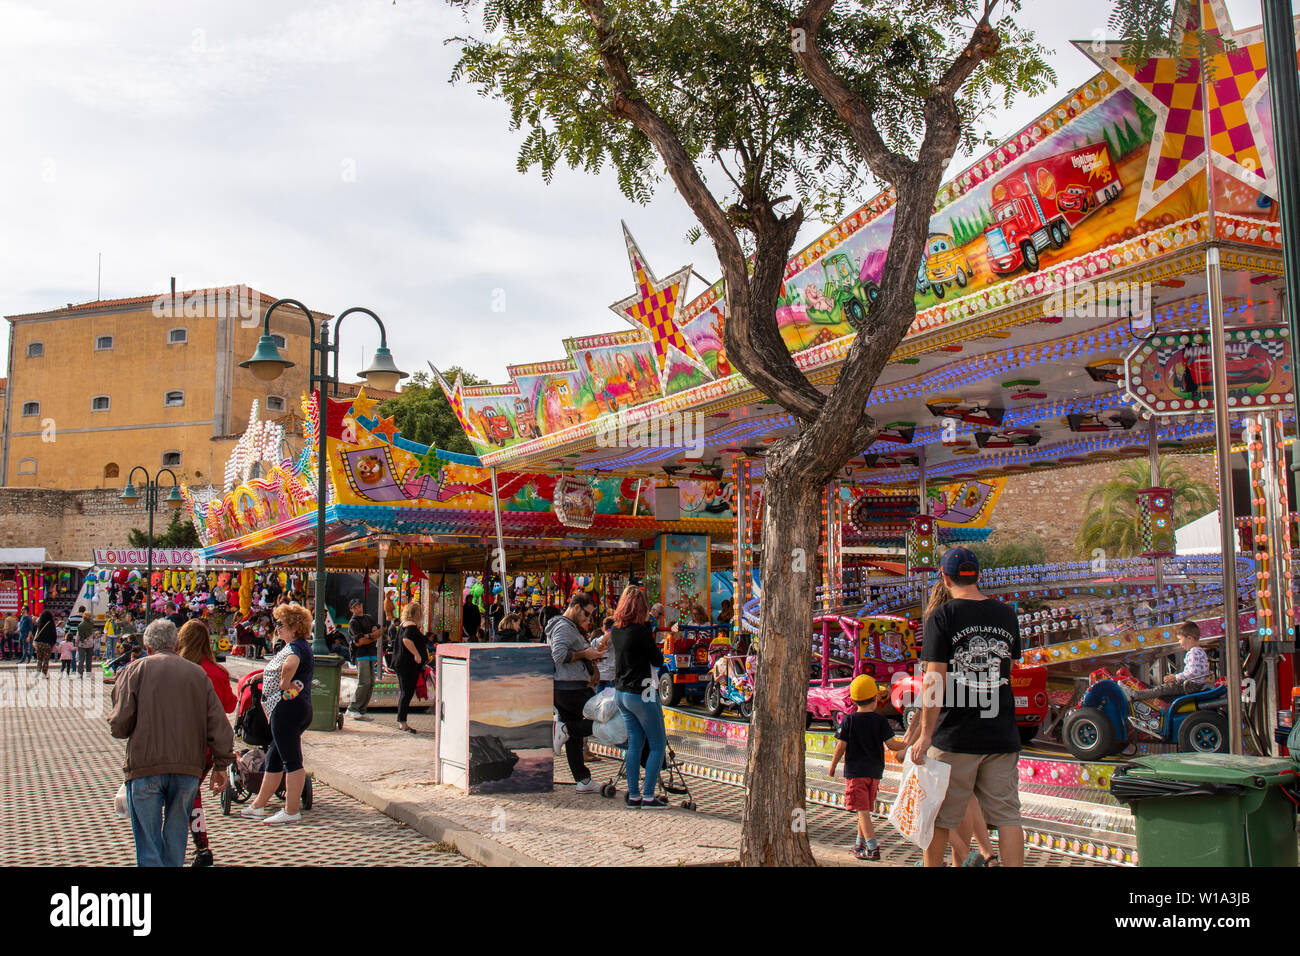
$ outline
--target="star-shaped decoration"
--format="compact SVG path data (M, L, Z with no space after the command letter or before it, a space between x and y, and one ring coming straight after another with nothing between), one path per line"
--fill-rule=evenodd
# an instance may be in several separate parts
M368 397L365 393L364 388L358 391L352 402L352 409L354 416L361 416L367 418L373 418L373 407L378 404L377 400Z
M685 337L675 319L680 306L686 301L685 294L691 271L689 264L661 282L646 264L646 259L623 222L623 231L637 293L610 306L613 312L647 334L652 344L658 369L662 391L667 395L669 372L674 361L683 362L701 370L706 377L712 378L711 373L691 342Z
M420 477L425 475L437 477L442 466L442 462L437 456L437 449L431 446L424 454L418 457L415 477Z
M449 385L434 366L429 362L429 366L468 439L479 444L488 444L474 423L467 414L463 399L463 376L458 372L454 386Z
M1118 41L1076 42L1076 46L1155 112L1156 122L1137 211L1141 217L1206 168L1207 154L1214 166L1251 187L1277 199L1273 162L1257 106L1268 91L1262 28L1235 32L1222 0L1203 0L1190 8L1178 42L1188 61L1186 71L1180 74L1177 56L1157 57L1141 63L1123 57L1123 43ZM1198 59L1194 31L1199 22L1205 31L1233 41L1237 49L1214 55L1205 64ZM1208 150L1205 137L1207 113L1209 137ZM1207 83L1202 91L1203 72Z
M378 436L384 436L387 440L389 444L392 444L394 436L399 431L392 416L378 419L377 423L371 430L372 434Z

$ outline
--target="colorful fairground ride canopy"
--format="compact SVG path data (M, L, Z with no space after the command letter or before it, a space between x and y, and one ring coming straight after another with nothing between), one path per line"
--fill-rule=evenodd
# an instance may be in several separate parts
M495 546L496 531L492 473L474 457L449 453L404 438L392 418L381 416L363 389L356 397L327 399L327 555L331 567L373 566L377 539L396 545L392 560L427 565L432 556L446 569L483 568L484 546ZM678 482L677 514L658 516L650 483L629 477L581 478L557 474L497 470L496 489L507 550L527 550L528 559L513 558L512 569L557 563L569 568L610 566L610 552L639 551L643 542L662 532L708 535L715 541L731 541L734 521L725 485L711 479ZM203 546L205 559L290 564L315 559L318 407L315 393L302 399L304 448L296 458L285 457L282 425L261 419L255 401L247 430L232 453L222 490L181 488Z
M912 486L921 478L961 482L1147 453L1149 416L1164 447L1195 447L1213 442L1207 346L1194 335L1208 328L1206 257L1212 244L1221 250L1225 323L1247 331L1228 345L1232 407L1285 407L1292 398L1290 354L1281 337L1281 242L1262 31L1234 29L1221 2L1212 0L1190 14L1236 42L1236 51L1181 72L1175 58L1131 63L1115 41L1078 44L1102 71L946 184L938 194L925 255L915 274L916 320L867 404L884 431L847 469L844 477L873 486ZM624 227L635 291L611 308L633 328L565 341L562 360L511 366L508 384L470 387L438 378L475 449L487 465L634 476L728 473L738 457L761 458L766 445L794 432L797 422L730 368L722 342L727 303L721 283L688 298L689 266L660 279ZM798 366L819 386L832 384L857 329L869 322L893 222L892 196L882 193L790 259L778 303L779 329ZM1145 364L1156 379L1125 382L1125 360L1153 336L1164 336Z

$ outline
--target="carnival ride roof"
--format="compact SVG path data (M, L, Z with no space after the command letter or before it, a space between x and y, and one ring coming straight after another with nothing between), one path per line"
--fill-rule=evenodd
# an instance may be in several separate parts
M1107 43L1088 47L1099 73L943 186L937 199L927 258L917 271L917 319L866 404L886 432L847 467L844 477L866 484L909 486L917 482L922 452L927 479L966 480L1145 454L1149 442L1141 411L1122 389L1124 357L1149 335L1207 328L1205 258L1211 242L1222 249L1224 318L1229 327L1261 328L1282 324L1280 247L1267 106L1257 31L1235 31L1220 0L1202 0L1204 21L1252 52L1214 64L1234 79L1210 89L1214 121L1235 123L1231 137L1215 137L1196 154L1168 157L1175 122L1200 129L1202 107L1186 108ZM738 457L761 458L767 445L796 432L797 422L727 366L720 336L726 305L720 285L687 300L682 272L659 282L629 234L628 255L640 294L611 307L637 330L564 341L567 359L511 367L509 384L471 387L441 383L485 465L635 476L724 475ZM789 262L778 308L779 328L797 363L817 387L830 388L855 334L854 318L869 328L870 289L879 282L892 222L892 196L882 193L817 239ZM1200 414L1158 419L1157 438L1169 450L1193 450L1213 444L1213 427L1206 401ZM1289 375L1290 357L1278 354L1275 368Z

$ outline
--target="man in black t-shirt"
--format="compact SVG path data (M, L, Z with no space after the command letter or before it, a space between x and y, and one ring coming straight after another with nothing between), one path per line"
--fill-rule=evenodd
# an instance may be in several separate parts
M346 714L353 720L369 720L366 711L373 689L378 657L380 630L375 620L364 612L364 601L360 598L353 598L350 603L351 616L349 626L349 633L358 674L358 684L353 701Z
M925 853L926 866L940 866L948 843L948 830L960 827L973 793L988 824L998 828L1002 865L1023 866L1023 838L1018 795L1018 757L1020 743L1010 682L1012 664L1021 654L1017 619L1014 608L983 595L978 588L979 562L974 552L960 546L945 553L939 571L953 598L930 612L926 620L920 659L926 666L920 734L910 751L913 761L921 765L928 756L950 765L950 782L936 821L933 838Z

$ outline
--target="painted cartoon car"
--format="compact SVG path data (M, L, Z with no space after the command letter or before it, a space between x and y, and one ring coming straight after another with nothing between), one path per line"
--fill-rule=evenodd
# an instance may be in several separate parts
M532 412L524 398L515 399L515 422L518 435L522 440L530 440L536 438L538 434L533 418Z
M1086 213L1097 205L1097 199L1093 191L1082 185L1074 184L1067 187L1060 191L1056 200L1058 209L1062 211L1068 210L1080 213Z
M1227 346L1226 367L1230 389L1257 384L1266 384L1272 380L1274 372L1272 361L1266 352L1252 344L1243 349L1233 343ZM1211 350L1207 347L1189 347L1185 352L1186 362L1182 367L1182 375L1176 367L1171 377L1176 388L1185 393L1194 394L1202 390L1213 390L1213 362Z
M960 288L964 288L974 273L969 257L951 235L944 233L931 233L927 239L925 255L925 273L930 287L938 298L943 298L948 287L955 285Z
M482 416L486 435L493 443L499 446L503 445L514 437L514 431L507 416L500 411L494 406L490 406L484 409Z

